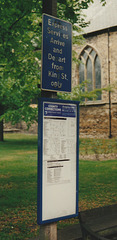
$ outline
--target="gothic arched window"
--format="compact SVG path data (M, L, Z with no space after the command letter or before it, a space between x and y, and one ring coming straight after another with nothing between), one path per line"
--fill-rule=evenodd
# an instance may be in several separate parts
M80 84L87 80L87 84L85 86L82 90L84 91L85 90L89 92L95 89L101 89L101 68L100 61L99 57L97 53L92 47L88 46L84 48L84 49L80 55L79 60L80 58L79 71L79 82ZM100 92L96 100L101 100L101 94Z

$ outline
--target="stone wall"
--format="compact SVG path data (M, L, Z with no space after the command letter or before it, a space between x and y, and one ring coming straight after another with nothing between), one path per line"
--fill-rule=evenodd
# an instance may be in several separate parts
M36 122L31 125L29 129L27 129L26 123L22 121L23 122L18 123L14 125L13 126L10 122L8 123L4 123L4 132L8 133L10 132L14 132L18 133L18 132L22 133L31 134L37 134L38 132L38 123Z
M109 136L110 131L109 108L109 104L101 104L93 105L94 104L87 106L80 106L80 115L79 113L80 118L79 123L80 137L85 137L104 138L108 138ZM31 127L27 130L26 124L24 122L20 122L22 123L17 124L14 126L13 126L9 123L5 124L4 126L5 132L19 132L33 134L37 134L38 132L38 123L35 122L35 123L31 125ZM117 104L112 104L111 111L111 131L112 137L117 137Z
M80 137L87 137L104 138L108 138L110 133L110 128L109 109L109 105L107 104L103 104L101 105L94 105L84 106L80 106ZM111 115L112 113L111 124L111 133L112 137L117 137L117 106L113 105L112 108Z

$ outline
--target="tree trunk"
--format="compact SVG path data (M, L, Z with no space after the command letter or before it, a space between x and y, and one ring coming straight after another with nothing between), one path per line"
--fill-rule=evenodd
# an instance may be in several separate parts
M3 141L3 121L4 120L0 121L0 141ZM0 103L0 117L3 113L3 107Z

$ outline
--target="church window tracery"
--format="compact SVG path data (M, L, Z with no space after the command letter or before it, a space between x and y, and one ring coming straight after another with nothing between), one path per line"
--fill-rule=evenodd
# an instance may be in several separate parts
M87 91L89 92L95 89L101 89L101 66L99 57L96 51L90 46L86 46L81 53L79 59L80 59L79 70L79 82L80 84L84 82L85 81L87 81L87 83L82 89L82 91ZM99 93L97 99L95 100L101 100L101 93ZM87 100L90 101L91 99Z

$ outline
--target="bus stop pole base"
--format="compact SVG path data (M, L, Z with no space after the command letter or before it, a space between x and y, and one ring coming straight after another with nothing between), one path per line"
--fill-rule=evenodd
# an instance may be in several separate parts
M57 223L49 223L51 224L47 224L40 226L40 229L39 240L57 240Z

